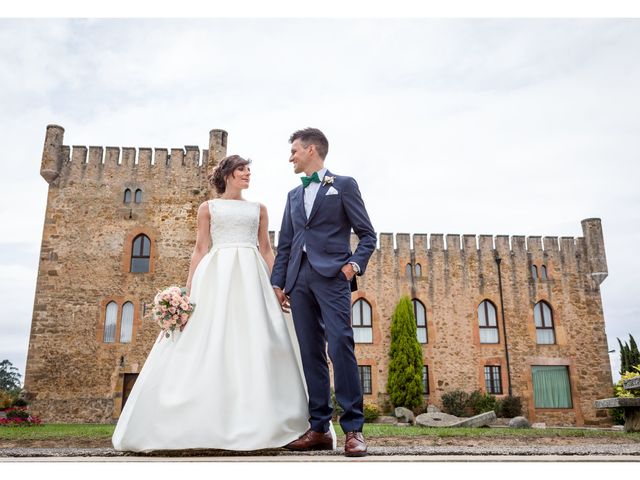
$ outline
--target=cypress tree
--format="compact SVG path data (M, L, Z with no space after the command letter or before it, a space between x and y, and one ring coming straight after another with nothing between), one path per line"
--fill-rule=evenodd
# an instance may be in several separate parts
M620 361L621 365L620 370L620 375L624 375L627 371L629 371L627 350L628 348L626 341L624 345L623 345L619 338L617 338L618 344L619 342L620 352Z
M391 403L396 407L414 408L422 404L422 393L423 389L422 382L422 350L417 338L417 331L412 302L409 297L403 296L400 300L392 316L390 356L387 392L390 396Z
M633 367L640 365L640 352L633 336L629 333L630 361L630 371L633 371Z

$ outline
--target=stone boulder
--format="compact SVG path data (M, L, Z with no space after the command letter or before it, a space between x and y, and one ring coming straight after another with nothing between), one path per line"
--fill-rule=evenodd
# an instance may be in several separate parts
M392 416L378 416L373 422L373 423L380 424L393 424L393 425L397 424L398 420L396 417Z
M415 417L412 411L406 408L402 407L397 407L395 410L395 415L399 423L404 423L415 424Z
M509 427L512 428L531 428L531 426L529 422L525 417L521 416L517 416L517 417L512 418L509 423Z
M534 429L546 429L546 423L542 422L538 422L540 423L534 423L530 426Z
M428 405L427 409L427 413L439 413L441 412L439 408L434 405Z
M444 413L424 413L416 417L416 424L421 426L428 427L448 427L456 423L459 423L460 419L458 417Z
M496 415L494 411L489 411L466 419L462 419L457 423L449 426L453 428L461 427L475 428L488 426L496 420Z

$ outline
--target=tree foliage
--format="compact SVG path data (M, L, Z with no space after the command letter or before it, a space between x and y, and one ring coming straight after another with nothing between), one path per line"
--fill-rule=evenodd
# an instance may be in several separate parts
M629 343L625 342L623 343L618 339L617 339L620 349L620 361L621 359L620 375L624 375L625 373L634 371L634 366L640 364L640 352L635 340L631 334L629 334Z
M13 366L9 360L5 359L0 364L0 390L8 392L13 392L21 389L21 385L20 380L21 376L17 368Z

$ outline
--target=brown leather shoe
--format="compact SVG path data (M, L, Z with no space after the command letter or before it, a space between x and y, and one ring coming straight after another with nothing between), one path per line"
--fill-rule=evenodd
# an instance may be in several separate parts
M291 450L301 451L314 450L333 450L333 440L330 432L323 433L314 431L310 429L298 439L286 445L284 448Z
M358 457L367 455L367 446L362 432L347 432L345 442L345 456L352 457Z

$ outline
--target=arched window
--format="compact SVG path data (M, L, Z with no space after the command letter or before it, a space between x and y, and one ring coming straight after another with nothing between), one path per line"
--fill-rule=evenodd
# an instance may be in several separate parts
M416 322L417 330L417 336L418 342L424 344L428 343L427 327L426 310L424 305L417 299L412 300Z
M539 301L534 308L534 317L536 329L537 344L555 344L555 336L553 318L551 307L545 301Z
M420 264L418 262L415 266L415 276L417 277L421 277L422 275L422 269Z
M408 263L405 268L405 275L407 278L411 278L412 274L412 265L409 263Z
M534 279L538 279L538 271L537 266L532 264L531 268L531 272L532 276Z
M544 280L548 280L547 267L544 265L542 265L541 268L541 278Z
M372 328L372 312L370 304L365 299L359 299L352 305L352 324L354 335L354 341L357 343L373 343Z
M120 339L120 343L131 343L133 325L134 311L134 306L132 302L127 302L123 305L121 323Z
M495 306L490 300L483 300L477 308L480 337L480 343L484 343L488 344L495 343L499 343L499 333L497 323L497 315Z
M144 273L149 272L150 258L150 240L146 235L142 234L136 237L133 242L130 271L134 273Z
M131 190L127 188L124 193L124 203L130 203L131 201Z
M135 192L135 203L141 203L142 199L142 191L141 189L137 189Z
M114 343L115 341L116 328L118 307L117 303L112 301L107 304L106 308L105 319L104 334L103 341L106 343Z

